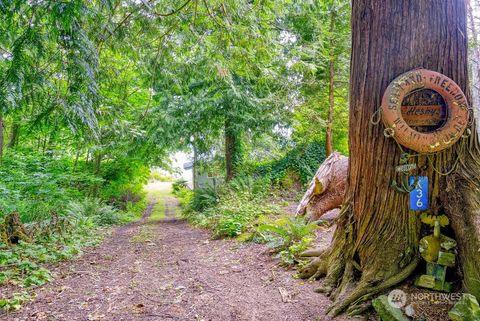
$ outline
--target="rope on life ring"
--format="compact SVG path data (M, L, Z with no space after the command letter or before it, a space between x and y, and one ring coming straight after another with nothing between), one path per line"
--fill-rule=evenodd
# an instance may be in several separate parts
M466 97L458 85L451 79L444 75L434 71L423 69L415 69L402 74L389 84L383 96L381 107L383 121L386 128L385 135L392 137L401 145L420 153L435 153L448 148L455 144L463 135L469 124L470 112ZM445 123L439 128L434 131L425 133L417 131L407 124L402 115L402 111L401 107L403 99L409 94L415 91L429 89L434 91L441 95L447 106L447 118Z

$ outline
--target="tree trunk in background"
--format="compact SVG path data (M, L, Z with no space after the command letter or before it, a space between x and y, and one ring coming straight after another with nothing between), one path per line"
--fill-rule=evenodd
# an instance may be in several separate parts
M47 147L48 139L49 135L47 134L46 133L43 139L42 146L42 154L45 155Z
M349 171L344 204L331 247L320 255L316 262L319 274L327 274L319 291L331 294L334 301L329 310L330 315L336 315L346 309L351 313L361 312L365 307L361 304L378 293L396 285L413 273L419 262L418 248L421 224L418 212L409 211L409 194L398 193L390 187L392 180L396 177L395 166L399 164L400 152L395 142L383 136L384 125L371 126L370 119L379 108L384 91L390 82L399 75L412 69L421 67L440 72L451 78L467 93L468 77L465 0L425 0L409 1L387 0L380 1L362 0L352 0L352 50L350 92L350 146ZM445 172L451 169L457 157L462 156L462 164L453 175L446 177L435 172L424 157L418 157L419 175L429 176L429 196L430 208L441 213L445 211L449 217L458 242L460 262L464 274L466 290L479 297L480 263L479 219L480 199L480 153L477 136L473 135L455 146L432 157L433 162L439 170ZM469 153L461 153L462 147L468 144Z
M92 153L92 160L94 168L94 173L98 176L100 176L101 172L101 164L103 156L101 152L97 151L97 152ZM100 183L97 183L93 184L91 189L91 193L93 196L98 197L100 193ZM87 160L88 158L88 153L87 155Z
M19 134L20 130L20 126L18 122L13 122L10 133L9 141L8 146L10 148L12 148L16 146L18 142Z
M73 166L73 171L75 171L77 167L79 159L81 152L81 150L78 146L77 149L76 154Z
M197 176L196 178L197 170L197 159L198 155L197 154L197 150L194 144L192 144L193 148L193 157L192 176L192 180L193 188L194 190L198 188L197 183Z
M473 9L472 5L470 1L468 1L468 21L469 21L472 43L471 53L472 75L472 106L474 109L475 116L477 120L480 118L480 50L479 46L477 29L475 23L475 16L473 13ZM480 136L480 127L477 125L477 131ZM477 9L480 9L477 5Z
M235 177L238 173L238 168L241 163L242 159L242 153L241 146L240 135L238 131L235 127L231 120L227 119L225 122L225 154L226 176L226 180L228 181Z
M101 167L101 163L103 155L101 153L97 153L95 156L94 161L94 166L95 174L100 174Z
M334 1L332 1L331 17L330 26L330 39L329 44L330 48L329 59L329 107L327 128L326 135L326 157L330 156L333 152L333 131L334 97L334 77L335 73L334 71L335 63L334 42L335 20Z
M0 115L0 158L3 158L4 150L4 124L3 115Z

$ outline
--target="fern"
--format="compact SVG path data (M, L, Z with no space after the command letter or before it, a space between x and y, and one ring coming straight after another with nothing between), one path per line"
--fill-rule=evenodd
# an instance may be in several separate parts
M194 211L203 211L214 206L218 203L219 197L219 191L216 187L208 186L207 187L195 191L191 206Z
M283 217L269 224L262 224L257 227L257 232L261 234L265 240L269 241L270 245L278 251L287 249L294 244L301 241L305 238L312 236L317 227L315 224L308 224L304 219L300 218Z
M116 209L111 206L104 204L100 199L94 198L85 198L83 201L73 202L70 203L66 211L67 215L68 215L86 223L84 219L91 219L95 221L98 225L108 225L115 224L120 222L120 218Z

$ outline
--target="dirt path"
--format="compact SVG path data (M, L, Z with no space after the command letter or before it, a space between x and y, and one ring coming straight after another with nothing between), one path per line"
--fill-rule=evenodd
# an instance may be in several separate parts
M212 241L208 232L190 227L187 223L175 216L176 200L169 196L157 196L158 206L164 205L165 218L156 220L146 217L140 221L117 229L102 245L92 250L74 262L68 262L57 269L57 280L37 290L38 298L20 311L1 320L60 320L68 321L85 320L89 321L102 320L157 320L268 321L308 321L321 320L329 300L313 292L313 285L294 279L292 273L276 266L276 262L265 252L265 247L261 245L222 240ZM148 213L155 209L151 205Z

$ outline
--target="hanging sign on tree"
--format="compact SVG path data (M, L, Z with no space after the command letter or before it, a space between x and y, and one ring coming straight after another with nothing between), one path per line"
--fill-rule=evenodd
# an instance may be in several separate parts
M383 96L381 108L383 121L389 133L389 137L393 137L399 144L421 153L435 153L450 147L459 140L468 126L469 118L469 110L466 97L459 86L451 79L440 73L424 69L416 69L405 73L396 78L387 88ZM404 100L407 96L421 91L431 91L435 95L439 95L445 106L445 111L440 105L422 102L412 106L404 106ZM426 128L417 128L417 126L426 126ZM432 125L434 129L430 130Z

